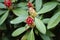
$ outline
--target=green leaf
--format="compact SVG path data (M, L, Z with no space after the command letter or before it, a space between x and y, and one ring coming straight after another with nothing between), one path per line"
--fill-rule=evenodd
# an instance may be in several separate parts
M6 8L6 6L4 4L0 3L0 8Z
M30 0L30 2L33 2L35 0Z
M38 35L39 34L38 30L35 29L35 34Z
M17 24L25 21L28 15L27 13L25 14L23 14L18 17L14 19L9 23L13 24Z
M18 4L18 7L24 7L28 4L26 2L22 2Z
M39 35L41 36L43 40L51 40L51 38L49 36L42 34Z
M19 0L17 0L12 0L12 2L15 2Z
M0 0L0 2L4 2L4 0Z
M37 18L35 18L36 27L41 33L46 34L46 28L42 21Z
M28 36L27 40L35 40L34 33L33 34L33 29L32 29Z
M49 24L48 23L50 19L51 18L46 18L42 20L45 24Z
M24 10L27 10L28 9L27 4L26 2L21 2L19 3L18 3L17 7L19 7Z
M60 5L60 3L57 4Z
M23 40L27 40L27 39L29 32L28 32L20 39Z
M44 4L42 9L38 12L38 14L42 14L48 12L52 10L56 7L58 3L56 2L48 2Z
M22 27L15 30L12 34L13 37L19 36L21 34L29 28L29 27L28 25L26 29L26 27Z
M35 0L25 0L28 1L33 2Z
M58 11L55 15L54 14L48 23L47 29L50 29L56 26L60 21L60 11Z
M60 0L56 0L59 2L60 2Z
M0 10L0 15L4 14L6 11L4 10Z
M24 6L26 7L21 7L21 9L26 10L28 10L28 7Z
M43 15L38 15L37 18L41 20L43 17Z
M29 13L25 10L18 8L20 9L14 9L13 11L16 16L20 16L21 14L25 14Z
M46 35L50 36L51 37L55 37L55 36L51 31L47 31Z
M2 25L4 21L5 21L8 16L8 12L10 11L7 11L0 19L0 25Z
M35 5L36 11L39 11L41 8L42 4L42 0L35 0Z

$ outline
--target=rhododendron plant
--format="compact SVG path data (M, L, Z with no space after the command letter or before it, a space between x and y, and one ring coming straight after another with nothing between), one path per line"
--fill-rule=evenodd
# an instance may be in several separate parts
M59 25L60 21L60 1L58 0L0 0L0 40L60 40L59 35L60 37L59 33L60 35L59 31L60 33L60 23Z

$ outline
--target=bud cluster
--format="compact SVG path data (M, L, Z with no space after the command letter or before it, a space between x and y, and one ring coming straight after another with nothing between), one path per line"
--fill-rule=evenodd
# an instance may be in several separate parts
M10 7L12 4L11 0L4 0L4 2L5 6Z

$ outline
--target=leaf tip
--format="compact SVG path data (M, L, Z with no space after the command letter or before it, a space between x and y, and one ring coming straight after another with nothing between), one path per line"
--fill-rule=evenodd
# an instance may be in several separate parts
M47 29L51 29L51 27L47 26Z
M12 34L12 37L16 37L17 35L16 36L14 31Z
M13 23L13 21L10 21L10 23Z

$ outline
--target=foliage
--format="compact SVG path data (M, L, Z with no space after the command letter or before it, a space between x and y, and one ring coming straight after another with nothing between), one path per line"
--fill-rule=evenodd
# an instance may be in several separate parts
M56 28L55 27L59 24L60 20L60 1L58 0L53 0L48 2L45 0L29 0L31 1L25 0L11 0L12 3L13 4L9 6L9 7L4 4L4 0L0 0L0 31L2 31L2 37L1 35L2 38L0 39L5 40L12 40L17 39L15 40L20 39L19 37L22 37L21 40L35 40L35 38L36 36L34 35L40 35L43 40L52 40L52 37L56 36L48 29ZM27 20L28 16L31 16L34 21L31 25L28 25L26 22L26 18ZM30 3L28 2L32 3L33 7L30 5L31 7L31 11L29 8L27 4ZM44 14L49 14L49 18L48 16L47 18L43 16L47 16ZM11 35L13 39L8 39L11 38ZM14 37L18 37L18 38L14 38ZM51 14L52 12L52 16ZM4 37L3 35L4 33ZM10 36L7 36L8 35Z

